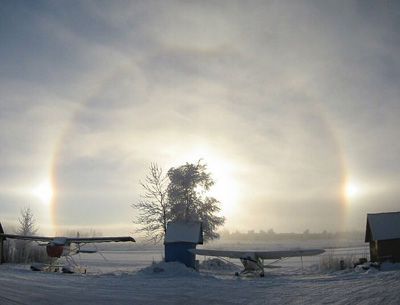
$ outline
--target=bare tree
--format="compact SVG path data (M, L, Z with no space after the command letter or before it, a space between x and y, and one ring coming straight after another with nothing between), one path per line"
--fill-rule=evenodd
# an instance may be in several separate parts
M172 168L168 171L167 175L163 175L162 169L156 164L152 163L150 167L150 174L146 177L145 182L139 182L145 193L138 202L131 206L139 211L139 216L133 222L142 226L136 231L146 233L146 241L157 243L164 238L167 227L167 222L171 220L196 221L201 221L204 232L204 240L208 241L219 238L217 228L225 223L225 217L216 215L220 212L219 201L212 197L207 197L206 194L214 184L211 174L207 172L207 168L206 164L202 164L201 160L196 164L186 164L176 168Z
M139 210L139 215L133 222L142 226L136 231L146 233L146 241L155 243L159 242L164 238L166 231L170 208L167 197L168 176L164 175L162 169L155 163L151 163L149 170L151 171L146 177L144 182L140 181L139 182L144 191L144 195L142 195L140 200L136 203L132 204L133 208Z
M21 211L21 216L19 219L19 226L16 231L17 234L22 235L28 235L33 236L37 234L38 229L36 226L36 221L34 218L33 212L31 211L30 207L24 207Z
M19 219L19 226L16 231L16 234L32 236L36 235L38 229L36 225L36 221L34 218L33 212L31 211L30 207L24 207L21 211L21 216ZM15 242L15 248L16 256L15 260L19 262L26 262L30 260L31 252L31 241L25 241L19 240Z

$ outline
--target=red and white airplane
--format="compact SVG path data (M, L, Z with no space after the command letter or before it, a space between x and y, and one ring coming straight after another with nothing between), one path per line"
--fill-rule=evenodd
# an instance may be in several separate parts
M189 249L190 252L198 255L209 256L226 257L231 258L240 259L241 262L244 268L240 273L236 273L236 275L252 273L258 273L262 278L264 275L264 268L268 268L270 266L264 264L264 259L280 260L285 258L294 257L312 256L321 254L325 252L325 250L319 249L306 249L292 250L270 251L250 251L225 250L199 249Z
M80 253L95 253L98 251L86 250L81 250L81 246L90 243L119 242L135 242L134 238L129 236L113 237L100 237L82 238L78 237L74 238L66 237L53 237L35 236L11 234L0 233L0 237L14 239L38 242L40 246L46 246L46 251L48 256L56 259L47 269L45 265L40 264L31 266L31 269L36 271L47 270L53 270L54 264L57 259L61 257L65 257L68 263L76 269L78 267L71 256ZM64 265L63 271L67 272L73 270ZM39 243L40 242L46 242L44 243Z

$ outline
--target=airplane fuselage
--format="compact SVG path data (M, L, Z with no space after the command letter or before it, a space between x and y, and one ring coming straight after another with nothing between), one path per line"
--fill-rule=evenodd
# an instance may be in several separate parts
M244 268L244 270L249 271L256 271L262 269L263 267L261 259L254 253L248 253L241 257L240 256L240 260Z
M260 269L259 266L256 261L251 260L253 259L245 258L241 258L240 260L245 270L254 271L254 270L258 270Z
M46 247L46 251L48 256L54 258L58 258L62 256L66 256L71 254L71 250L70 245L49 245L47 246Z

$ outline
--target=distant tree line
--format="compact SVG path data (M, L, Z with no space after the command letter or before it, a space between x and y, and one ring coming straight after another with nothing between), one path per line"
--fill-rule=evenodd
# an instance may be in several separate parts
M103 236L103 233L95 230L96 229L90 229L87 231L73 230L73 229L71 230L67 230L62 233L62 236L69 237L99 237Z
M204 234L204 240L208 241L219 238L217 228L225 223L225 218L222 216L218 216L220 209L218 200L212 197L207 196L207 193L215 183L207 169L207 165L200 160L197 164L186 163L185 165L169 169L165 175L162 169L155 163L150 164L150 170L144 181L138 181L145 192L139 201L131 205L138 213L138 217L133 222L139 225L138 232L144 233L146 241L156 243L162 241L166 232L168 221L201 221Z
M261 230L257 232L253 230L250 230L245 233L237 231L231 232L226 229L220 232L219 232L222 240L237 241L269 241L292 240L320 240L318 239L333 240L346 239L359 240L357 239L363 240L366 232L355 231L328 232L325 230L319 233L311 233L308 229L300 233L276 233L272 228L267 231Z

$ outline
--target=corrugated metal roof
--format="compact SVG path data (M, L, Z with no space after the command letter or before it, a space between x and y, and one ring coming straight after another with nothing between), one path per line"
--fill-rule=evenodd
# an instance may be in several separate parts
M392 212L390 213L367 214L367 231L368 229L368 224L371 231L373 241L374 240L381 240L400 239L400 212ZM368 235L368 231L366 234Z
M201 222L189 222L173 221L168 223L165 237L164 244L182 242L186 242L199 244L203 244L203 235Z

